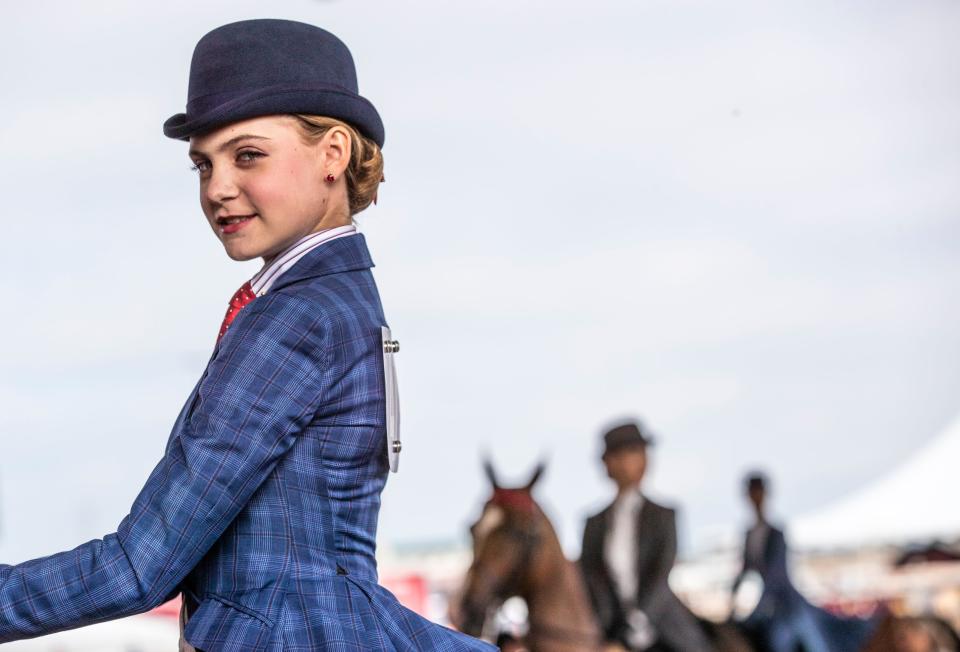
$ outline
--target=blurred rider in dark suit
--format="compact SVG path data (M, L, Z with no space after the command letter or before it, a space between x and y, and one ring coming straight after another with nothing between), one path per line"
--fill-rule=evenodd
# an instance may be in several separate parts
M653 441L640 423L629 422L610 429L604 436L605 447L602 458L609 476L617 485L617 497L607 508L587 520L583 537L581 564L591 601L607 641L618 642L631 650L669 650L677 652L708 652L714 649L696 618L669 588L668 577L676 558L677 540L675 511L654 502L643 494L641 487L647 464L647 448Z

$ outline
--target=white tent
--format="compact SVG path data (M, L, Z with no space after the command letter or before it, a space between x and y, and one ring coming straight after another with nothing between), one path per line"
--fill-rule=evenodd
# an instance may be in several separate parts
M789 524L789 536L792 543L801 548L842 548L868 544L927 542L938 538L949 540L960 537L960 511L957 507L957 500L960 495L960 417L943 432L894 471L860 490L822 509L792 520Z

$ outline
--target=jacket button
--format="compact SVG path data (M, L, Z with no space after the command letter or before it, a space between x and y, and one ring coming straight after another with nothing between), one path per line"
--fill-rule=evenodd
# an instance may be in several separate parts
M401 442L398 440L399 441L394 441L392 444L392 448L394 453L400 453L402 448Z

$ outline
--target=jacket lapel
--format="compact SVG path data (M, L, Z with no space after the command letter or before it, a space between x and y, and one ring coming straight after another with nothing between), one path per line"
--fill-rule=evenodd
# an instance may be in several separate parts
M599 557L603 563L603 567L606 568L606 559L605 555L606 547L606 541L612 526L612 515L614 502L609 505L599 514L600 526L597 530L596 534L597 538L595 549Z

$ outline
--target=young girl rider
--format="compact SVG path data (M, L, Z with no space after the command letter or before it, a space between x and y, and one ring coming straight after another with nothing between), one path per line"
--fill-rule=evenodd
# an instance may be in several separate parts
M382 178L384 129L374 105L359 95L352 55L342 41L323 29L295 21L260 19L231 23L212 30L198 42L191 62L187 109L164 122L166 136L189 142L189 155L198 174L202 212L231 260L262 258L265 266L233 295L206 368L174 423L165 452L115 532L67 551L13 565L0 565L0 642L27 638L147 611L183 593L181 649L208 652L327 650L493 650L493 646L430 622L404 607L378 581L374 552L380 495L399 449L392 357L397 348L384 317L364 236L356 231L352 217L374 201Z

